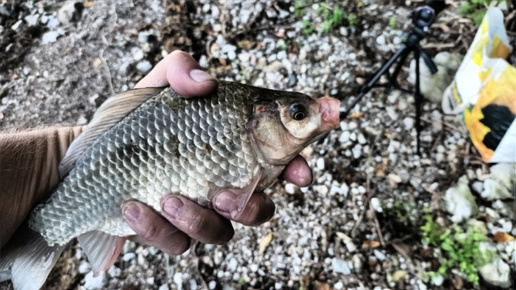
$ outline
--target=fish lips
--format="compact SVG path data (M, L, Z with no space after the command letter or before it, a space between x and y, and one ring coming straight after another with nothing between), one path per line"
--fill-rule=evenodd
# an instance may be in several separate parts
M340 100L333 98L328 97L318 98L319 108L319 112L321 115L321 132L327 132L338 127L340 124Z

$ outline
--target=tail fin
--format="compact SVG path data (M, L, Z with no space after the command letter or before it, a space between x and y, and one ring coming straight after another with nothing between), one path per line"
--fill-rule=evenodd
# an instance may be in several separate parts
M66 246L49 246L42 236L38 233L28 228L27 224L23 224L17 231L13 237L3 249L0 253L0 272L6 272L10 270L11 274L11 279L15 290L36 290L41 288L45 282L49 274L65 247Z

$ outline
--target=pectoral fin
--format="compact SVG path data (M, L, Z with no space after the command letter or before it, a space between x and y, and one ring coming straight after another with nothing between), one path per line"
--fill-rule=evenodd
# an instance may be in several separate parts
M121 252L124 244L128 237L122 237L110 235L101 231L92 231L87 233L83 234L78 237L78 240L85 253L92 268L95 277L109 270L114 263Z

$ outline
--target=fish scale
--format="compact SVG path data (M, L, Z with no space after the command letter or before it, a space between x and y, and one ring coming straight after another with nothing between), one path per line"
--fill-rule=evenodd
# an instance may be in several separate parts
M77 161L75 166L46 204L34 211L29 223L30 227L41 234L50 245L56 244L63 245L75 237L92 230L99 229L113 235L127 236L135 233L127 226L120 213L120 205L127 200L134 199L144 202L159 211L161 198L168 193L179 193L204 206L210 206L209 195L212 188L240 188L246 186L257 176L261 167L253 153L246 128L252 105L251 94L226 89L232 85L220 82L219 92L215 97L185 101L168 88L145 102L93 142Z

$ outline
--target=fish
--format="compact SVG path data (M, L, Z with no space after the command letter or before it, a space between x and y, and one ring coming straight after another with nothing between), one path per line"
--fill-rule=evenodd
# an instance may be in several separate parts
M340 100L327 97L317 99L301 93L272 90L233 82L219 81L217 90L210 96L202 98L183 98L170 87L133 89L107 99L98 109L84 131L72 142L59 166L60 183L47 201L37 206L31 213L26 226L8 244L0 257L0 271L9 271L15 289L40 289L64 248L75 238L79 240L95 275L105 272L112 266L122 249L126 237L136 234L123 219L121 207L126 200L138 200L161 212L160 199L171 193L180 194L204 207L212 208L211 197L220 191L232 191L237 197L237 209L230 214L234 219L239 216L253 192L262 191L273 184L288 163L304 148L339 125Z

